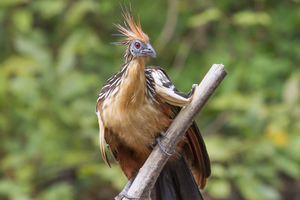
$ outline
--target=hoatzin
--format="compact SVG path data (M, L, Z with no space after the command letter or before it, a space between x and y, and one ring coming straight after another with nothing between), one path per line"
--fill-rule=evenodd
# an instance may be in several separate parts
M122 14L125 20L123 26L119 24L115 24L121 36L126 36L125 40L115 43L125 45L126 49L124 57L124 62L120 70L105 83L101 89L97 99L96 111L100 128L99 137L101 153L106 164L110 166L105 150L106 145L115 159L120 164L121 168L128 179L128 183L123 190L115 199L121 199L125 196L128 198L134 198L127 195L127 191L139 170L143 165L153 149L153 145L160 143L160 139L164 134L182 107L187 105L193 98L197 85L193 85L192 90L188 93L178 92L163 69L156 66L145 67L145 62L150 58L157 58L156 53L150 42L149 38L142 30L139 19L137 23L134 21L131 9L129 10L125 7ZM195 122L193 122L181 140L160 174L150 195L152 200L189 200L202 199L199 189L204 187L206 183L206 179L210 176L210 163L206 148L200 132ZM168 156L170 152L166 152L161 145L159 146Z

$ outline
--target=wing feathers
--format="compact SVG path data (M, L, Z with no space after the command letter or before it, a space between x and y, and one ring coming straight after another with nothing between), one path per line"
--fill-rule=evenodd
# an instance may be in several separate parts
M161 97L161 99L170 104L175 106L179 106L182 107L188 105L192 99L193 98L185 98L181 96L176 94L173 90L160 86L161 85L156 85L155 90L157 94L157 95Z
M210 175L211 171L210 165L210 161L207 152L206 147L200 132L195 122L193 122L193 123L190 127L187 132L187 136L191 149L193 156L192 170L194 175L195 180L200 188L202 189L205 187L206 183L206 177L207 179Z
M172 83L167 75L161 67L151 66L147 69L150 70L155 83L155 91L158 96L161 100L166 102L172 105L172 108L175 115L177 115L182 107L189 104L193 98L198 85L194 84L192 89L188 94L179 92ZM195 180L200 188L203 189L206 183L206 179L210 176L211 171L210 166L210 161L207 152L206 147L200 132L195 122L194 121L187 131L186 135L188 140L188 144L192 155L192 169L194 176Z
M193 85L193 87L192 91L186 94L187 93L182 93L177 90L168 77L162 68L152 66L148 68L151 69L151 73L153 77L155 84L155 91L158 96L164 101L172 105L182 107L188 105L193 98L194 92L197 87L197 84Z
M103 159L107 165L107 166L111 167L108 159L107 156L105 149L105 144L106 146L105 139L105 127L101 118L100 112L98 109L97 113L99 126L99 139L101 155L102 155Z

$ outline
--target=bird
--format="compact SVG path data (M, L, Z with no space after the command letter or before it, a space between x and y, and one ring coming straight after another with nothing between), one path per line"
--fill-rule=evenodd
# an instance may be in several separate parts
M124 45L126 49L122 66L102 87L98 95L96 105L96 113L98 118L100 150L102 156L105 163L110 167L110 163L106 152L105 147L109 150L112 156L119 165L129 181L121 193L114 199L119 200L125 197L132 199L136 199L127 194L129 188L141 168L153 150L154 146L158 144L162 151L171 157L168 160L149 195L152 200L194 200L203 199L199 189L203 189L206 184L207 179L211 173L210 161L204 141L195 121L194 120L178 144L174 152L166 152L164 148L160 143L161 137L168 137L165 133L168 128L183 107L189 104L193 98L198 86L194 84L190 92L187 93L179 92L172 83L164 69L158 66L145 66L146 62L151 58L157 58L157 55L153 47L147 34L143 32L140 22L139 15L137 21L135 21L132 13L131 4L129 8L121 5L122 15L124 19L124 23L113 24L117 27L118 34L114 34L126 38L113 44Z

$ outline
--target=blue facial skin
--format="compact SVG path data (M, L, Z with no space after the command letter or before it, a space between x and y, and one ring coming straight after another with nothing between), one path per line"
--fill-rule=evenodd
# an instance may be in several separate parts
M133 41L130 47L130 51L133 56L137 57L141 56L145 56L150 57L157 58L157 56L155 51L151 44L149 43L146 44L138 40L134 40L136 41Z

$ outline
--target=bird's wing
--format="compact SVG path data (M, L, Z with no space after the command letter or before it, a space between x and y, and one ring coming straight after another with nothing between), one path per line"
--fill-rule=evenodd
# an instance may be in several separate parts
M193 121L191 125L186 132L185 136L186 136L189 149L189 153L187 154L188 160L191 160L191 169L193 173L194 177L195 180L198 186L202 189L205 187L206 183L206 179L210 176L211 172L210 160L207 151L201 132L199 130L197 125L195 121ZM172 110L174 113L174 117L176 117L182 108L177 106L172 106Z
M97 109L101 107L101 103L99 100L97 103L96 109L96 113L98 117L99 131L99 139L101 155L102 155L103 159L108 166L111 167L105 150L106 143L105 140L105 127L101 116L100 109Z
M192 169L194 176L195 180L200 188L204 187L206 183L206 178L209 177L211 172L210 161L206 148L204 141L195 121L193 121L192 125L187 129L186 135L188 142L188 147L189 145L191 155L189 156L192 161ZM192 90L188 93L183 93L178 91L172 83L169 78L165 72L162 68L152 66L145 69L151 71L152 76L155 83L155 90L156 94L160 97L160 99L166 102L171 105L175 118L177 116L183 106L187 105L192 100L197 87L197 85L193 85Z
M188 93L183 93L178 91L172 83L167 75L163 69L159 67L153 66L151 66L144 69L150 71L152 76L155 83L155 92L158 97L163 101L168 103L171 105L178 106L182 107L188 105L193 98L194 92L196 90L197 86L198 85L194 84L192 90Z
M190 127L188 129L186 133L186 137L187 137L191 153L192 159L192 169L191 167L196 182L198 186L202 189L205 187L206 183L206 179L210 176L211 172L210 160L207 152L205 143L204 142L201 134L195 121L194 121Z

